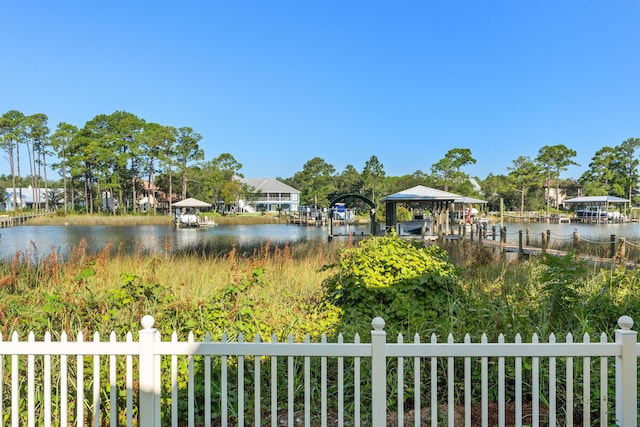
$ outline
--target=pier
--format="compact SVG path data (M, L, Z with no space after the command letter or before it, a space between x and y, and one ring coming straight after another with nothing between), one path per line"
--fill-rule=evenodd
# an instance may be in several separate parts
M507 228L494 226L490 228L478 227L474 225L468 228L463 226L459 228L458 234L448 237L451 239L470 242L493 249L501 254L513 253L520 258L525 258L547 254L561 257L573 253L576 259L588 261L596 264L617 263L633 268L637 267L640 260L640 241L636 242L612 234L606 239L595 240L585 238L576 231L569 235L556 235L547 230L534 237L528 230L519 230L515 232L518 236L517 243L507 243Z
M11 215L0 215L0 228L5 228L18 225L24 224L29 219L41 216L48 215L48 213L23 213L25 214Z

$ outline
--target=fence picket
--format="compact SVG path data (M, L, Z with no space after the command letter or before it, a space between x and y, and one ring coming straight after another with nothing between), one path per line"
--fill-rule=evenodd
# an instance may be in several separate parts
M573 421L574 403L574 389L573 385L574 377L574 358L570 356L566 358L566 416L566 425L570 426L574 425ZM568 333L566 339L566 343L573 343L573 337L571 333Z
M438 397L437 392L438 388L437 383L437 357L432 357L430 361L430 384L431 388L430 391L431 399L430 403L431 413L431 421L432 427L437 426L438 414ZM434 346L437 342L437 338L435 334L431 334L430 341ZM420 378L418 370L416 375L418 375L415 381L418 385L417 391L419 390ZM420 427L419 418L415 418L415 427ZM418 362L420 357L415 357ZM420 407L418 404L418 412L420 411Z
M94 427L99 427L101 424L101 412L100 389L101 385L100 372L100 355L96 353L93 357L93 391L92 395L93 405L92 407L93 411L93 421ZM93 340L96 344L100 342L100 335L95 331Z
M245 425L244 414L245 409L244 408L245 401L244 388L244 378L245 374L244 369L245 357L239 354L238 359L238 372L237 376L238 386L238 412L237 416L238 420L238 425L243 426ZM242 333L238 337L238 343L244 343L244 337Z
M522 363L522 357L518 356L514 360L515 370L515 413L516 427L521 427L522 425L523 407L522 409L523 399L523 386ZM518 345L522 343L522 338L520 334L516 334L514 342Z
M84 357L81 353L76 356L76 403L75 401L76 409L76 423L77 427L82 427L84 424L84 401L85 403L84 394ZM82 331L78 331L77 342L81 344L84 340Z
M338 357L338 368L337 366L338 372L337 378L338 388L338 427L344 427L344 357ZM342 333L340 333L337 340L338 344L343 344L344 342Z
M599 401L601 410L600 413L600 421L602 426L607 425L609 415L608 412L608 381L609 377L608 372L608 362L607 357L600 357L600 401ZM608 342L606 334L602 332L601 337L599 342L603 344Z
M488 357L481 357L481 390L482 426L484 427L488 427ZM488 340L487 335L483 333L481 337L481 344L487 344ZM452 426L454 425L450 424Z
M278 413L278 366L277 362L278 360L277 356L272 356L271 359L271 423L272 427L277 427ZM271 343L276 344L278 343L277 337L274 332L271 337Z
M117 363L115 354L108 356L109 360L109 374L110 394L109 399L110 417L110 427L116 427L118 424L118 415L117 411L118 407L117 398ZM116 335L113 330L110 334L110 342L114 344L117 340Z
M27 423L29 427L35 427L35 356L31 354L27 356L28 385L27 396L28 414L28 418ZM28 343L35 343L35 335L33 331L28 334Z
M221 357L221 409L222 427L227 427L228 423L228 404L229 406L228 397L228 356L224 354ZM222 334L221 343L224 345L228 343L227 333L226 332Z
M190 353L187 357L188 365L188 399L187 397L188 405L188 427L195 427L195 394L194 365L194 355ZM187 341L190 343L195 343L195 338L193 332L189 332Z
M46 354L43 358L43 373L44 377L43 392L44 416L44 427L51 427L52 417L52 380L51 355ZM51 341L51 333L47 331L44 337L44 342L48 345Z
M207 354L204 358L204 391L205 395L204 410L204 419L205 427L211 427L211 415L212 417L211 402L212 398L211 393L211 356ZM204 341L207 343L211 342L211 338L210 333L206 332Z
M582 371L583 381L583 393L582 398L583 414L591 414L591 397L590 399L591 391L591 359L588 355L583 358L583 367ZM588 427L591 425L590 421L591 417L589 416L583 416L583 426ZM588 344L590 343L590 337L588 333L585 333L583 337L583 343Z
M287 388L288 394L287 399L288 407L288 411L287 417L289 426L293 426L294 424L295 405L294 394L295 387L294 364L294 356L288 356L287 361ZM289 333L287 340L287 344L293 344L293 335Z
M404 359L401 355L397 359L397 403L398 427L404 427ZM403 344L403 338L402 334L398 334L397 339L397 344Z
M553 356L549 358L549 400L548 405L549 419L550 427L554 427L556 425L557 415L556 399L557 375L557 358ZM549 339L549 344L555 344L556 342L555 334L551 333Z
M498 357L498 388L499 420L499 427L505 427L505 399L506 395L505 390L505 357ZM505 345L505 336L501 333L498 338L498 344Z
M465 409L465 426L470 426L471 424L472 387L472 382L471 357L464 357L464 391L465 397L464 401ZM467 333L464 338L464 344L471 344L471 336Z
M68 356L64 354L60 356L60 400L61 404L60 411L60 425L64 426L68 425ZM67 343L68 339L66 332L61 333L60 341L63 346Z
M532 378L532 391L531 389L532 397L532 423L534 427L538 427L540 422L539 411L539 398L540 394L539 383L539 357L532 357L532 368L531 372ZM539 340L537 334L534 334L532 338L532 344L535 345L539 343Z
M19 358L17 354L13 354L11 360L12 393L11 414L12 427L19 427L19 398L20 400L19 392ZM18 343L19 339L17 332L12 333L12 343Z

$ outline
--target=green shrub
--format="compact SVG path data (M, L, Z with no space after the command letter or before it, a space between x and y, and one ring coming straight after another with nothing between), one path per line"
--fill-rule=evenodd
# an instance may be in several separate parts
M425 331L425 326L435 322L438 318L447 313L452 300L460 295L454 266L449 262L447 252L437 246L424 246L400 238L394 234L380 238L372 238L361 241L357 247L345 249L336 263L330 266L336 268L337 272L323 283L328 301L344 310L342 319L341 330L345 332L358 332L363 339L367 339L369 334L368 322L362 321L379 316L386 320L386 329L388 334Z

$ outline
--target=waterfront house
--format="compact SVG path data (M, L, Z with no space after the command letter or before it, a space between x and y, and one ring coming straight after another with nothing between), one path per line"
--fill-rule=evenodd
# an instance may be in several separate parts
M239 182L250 187L255 194L254 200L242 200L237 204L241 212L271 212L286 211L297 212L300 204L300 191L273 178L247 178L235 177Z
M5 193L5 211L12 211L20 209L44 209L47 201L47 194L52 195L53 189L35 188L31 186L24 188L15 188L15 206L14 203L14 188L6 188ZM49 201L51 202L51 197Z

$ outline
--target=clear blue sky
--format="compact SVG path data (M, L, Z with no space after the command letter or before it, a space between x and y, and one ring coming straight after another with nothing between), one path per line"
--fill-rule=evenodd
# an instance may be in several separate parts
M504 174L520 154L534 158L541 146L563 144L577 151L581 167L571 168L564 177L579 178L598 148L617 145L628 137L640 137L640 2L636 0L443 1L373 0L94 1L24 1L4 2L0 14L0 33L3 43L0 73L0 114L15 108L25 114L46 113L52 130L61 120L81 127L95 115L124 109L146 120L179 127L188 125L203 136L201 143L207 159L229 152L243 165L241 172L248 177L290 177L312 158L321 157L341 172L348 163L360 170L373 154L382 162L387 175L406 175L418 170L426 172L452 148L469 148L478 162L464 171L483 180L489 173ZM8 173L6 155L0 158L0 173Z

